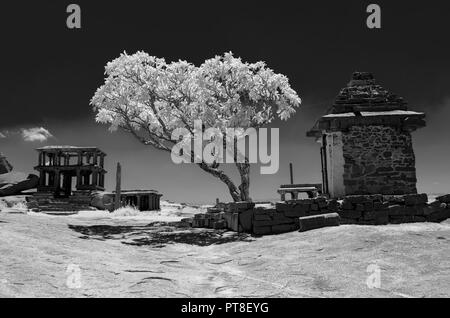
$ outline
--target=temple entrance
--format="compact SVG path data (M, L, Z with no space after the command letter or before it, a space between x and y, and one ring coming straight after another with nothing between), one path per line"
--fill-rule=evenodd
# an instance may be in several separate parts
M56 189L55 196L59 197L64 198L68 197L72 195L72 191L75 189L74 182L74 177L76 176L73 172L69 171L65 172L60 173L60 183L58 188Z

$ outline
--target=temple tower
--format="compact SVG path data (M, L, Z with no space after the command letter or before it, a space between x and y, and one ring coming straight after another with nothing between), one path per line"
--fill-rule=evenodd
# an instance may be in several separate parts
M335 199L346 195L367 194L410 194L417 193L416 182L415 158L412 143L411 132L425 125L425 114L408 110L406 102L402 98L390 93L376 82L372 74L364 72L355 72L347 86L342 89L327 114L321 117L306 136L315 137L321 145L322 179L324 193Z

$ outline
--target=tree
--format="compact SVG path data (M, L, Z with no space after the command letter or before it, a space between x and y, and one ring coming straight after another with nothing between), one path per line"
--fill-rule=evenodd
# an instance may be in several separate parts
M302 101L290 86L287 76L274 73L264 62L246 63L229 53L206 60L201 66L197 67L185 61L167 63L164 59L151 56L144 52L138 52L132 55L124 53L105 66L105 82L96 92L91 101L96 113L96 121L110 125L110 130L122 129L130 133L142 143L169 152L177 141L171 138L175 129L182 127L193 133L194 120L202 120L204 128L213 127L225 133L227 128L259 128L269 123L277 117L285 121L293 114ZM219 162L209 163L202 160L196 164L204 171L216 177L226 184L234 201L249 201L250 165L247 157L244 162L235 163L241 179L240 185L236 186L232 179L221 170Z

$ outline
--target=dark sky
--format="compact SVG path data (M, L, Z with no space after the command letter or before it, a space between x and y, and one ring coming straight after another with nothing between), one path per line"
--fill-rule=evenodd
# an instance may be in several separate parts
M450 39L450 9L446 1L311 1L272 1L263 5L261 1L120 1L74 1L35 1L27 3L2 4L0 23L2 67L0 81L2 92L0 130L11 132L4 138L0 138L0 149L18 170L31 172L36 160L35 147L52 144L97 145L108 153L108 188L113 186L113 167L119 159L124 165L125 183L129 188L143 187L159 189L169 200L206 202L217 197L228 199L226 189L217 181L197 168L172 164L169 155L143 146L125 133L109 133L106 126L95 124L89 101L95 91L103 82L104 65L125 50L130 53L140 50L171 60L185 59L198 65L207 58L229 51L249 62L264 60L273 69L288 76L292 86L303 100L302 108L286 123L274 123L281 131L280 172L273 176L260 176L257 169L253 169L251 193L258 199L276 197L277 186L288 181L288 162L294 162L295 181L305 183L320 181L319 147L304 134L332 102L341 87L345 86L354 70L373 72L380 84L408 100L411 109L427 112L428 127L414 133L414 139L420 191L450 193L450 127ZM24 142L16 132L20 129L43 126L55 136L44 142ZM80 4L82 12L82 30L71 30L66 27L66 6L71 3ZM371 3L380 4L382 12L382 30L371 30L366 27L366 6Z

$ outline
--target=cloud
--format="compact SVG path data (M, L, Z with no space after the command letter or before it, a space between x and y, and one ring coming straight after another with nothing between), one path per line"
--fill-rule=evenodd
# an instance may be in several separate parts
M38 142L43 142L52 137L54 136L46 129L42 127L33 127L35 128L23 129L21 131L22 137L24 141L31 142L40 141Z

